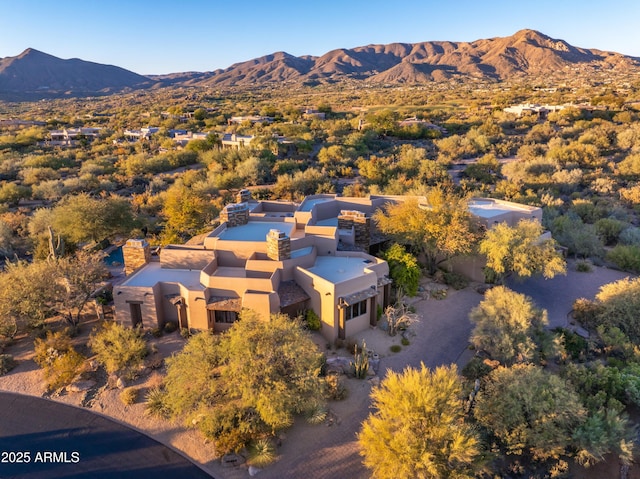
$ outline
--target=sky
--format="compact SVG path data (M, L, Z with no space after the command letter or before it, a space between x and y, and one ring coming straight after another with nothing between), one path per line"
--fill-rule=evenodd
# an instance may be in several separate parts
M30 47L64 59L73 58L119 66L141 74L161 74L192 71L210 71L279 51L285 51L293 55L321 55L333 49L399 42L410 43L439 40L462 41L508 36L523 28L530 28L579 47L600 49L640 57L640 0L307 0L143 0L0 0L0 57L15 56Z

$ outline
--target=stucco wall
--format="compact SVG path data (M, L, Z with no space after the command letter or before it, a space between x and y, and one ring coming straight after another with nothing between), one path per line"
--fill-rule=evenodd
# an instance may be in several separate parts
M142 316L142 326L145 328L153 328L163 324L164 318L164 313L158 299L161 295L161 288L159 283L152 287L127 287L121 288L116 286L114 289L114 305L116 320L129 327L132 327L130 308L130 302L139 302Z
M186 247L180 247L171 246L162 249L160 253L160 263L163 268L178 269L192 269L194 270L203 268L214 259L215 255L212 250L205 250L202 248L195 249Z

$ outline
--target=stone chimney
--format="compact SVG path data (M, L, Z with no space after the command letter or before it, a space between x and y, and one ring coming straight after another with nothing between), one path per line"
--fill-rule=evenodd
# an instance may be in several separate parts
M242 189L238 192L237 197L237 203L245 203L251 200L252 196L250 190L246 189Z
M227 227L233 227L247 224L249 220L249 206L245 203L238 203L226 205L223 209L220 214L220 222L227 222Z
M354 241L354 245L363 251L368 252L370 244L370 225L371 219L363 212L355 210L341 210L338 219L338 228L350 230L353 226L355 236Z
M143 239L129 239L123 247L123 256L125 268L125 274L128 275L134 272L151 261L151 255L149 243Z
M266 239L267 243L267 255L271 260L280 261L290 259L291 255L291 251L290 238L282 231L275 229L271 229L267 235Z

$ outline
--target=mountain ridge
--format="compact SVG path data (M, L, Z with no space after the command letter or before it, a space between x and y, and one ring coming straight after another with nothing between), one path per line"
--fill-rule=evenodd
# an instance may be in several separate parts
M107 94L128 89L175 85L210 87L256 86L289 83L313 84L332 83L348 80L363 81L374 84L417 84L458 79L480 79L492 81L502 81L520 77L549 74L579 67L618 70L640 66L640 59L613 52L581 48L530 29L523 29L508 37L496 37L469 42L437 41L410 43L371 44L352 48L337 48L318 56L307 55L297 56L281 51L233 64L226 68L207 72L188 72L143 76L116 66L89 62L75 58L64 60L29 47L16 57L0 58L0 98L74 96L94 94Z

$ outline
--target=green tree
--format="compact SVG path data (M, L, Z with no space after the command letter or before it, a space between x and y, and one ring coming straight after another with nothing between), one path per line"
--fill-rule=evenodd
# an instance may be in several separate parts
M196 234L213 220L219 211L209 198L198 194L190 187L181 182L178 182L167 190L162 212L165 219L165 230L163 233L163 243L175 242L187 239Z
M148 352L146 341L143 339L141 330L135 329L127 328L115 322L105 322L100 329L90 335L89 346L96 355L96 359L104 366L106 371L110 374L119 374L126 378L133 378L143 363L144 358Z
M101 199L93 198L87 194L65 197L53 210L53 228L57 232L75 243L79 243L91 241L98 241L119 234L127 234L137 226L130 202L124 198L112 197Z
M473 428L465 422L464 405L462 398L462 389L455 365L437 368L432 372L422 364L421 369L406 368L402 373L389 371L379 387L373 389L371 395L373 405L376 409L363 423L358 439L365 465L372 470L372 476L377 479L450 478L473 478L480 469L479 459L481 453L479 440Z
M424 254L430 274L437 270L437 264L456 255L472 253L477 238L472 217L468 210L466 200L438 188L434 188L428 193L426 205L421 205L416 197L410 197L401 202L387 204L385 208L378 211L374 214L373 218L381 232L392 236L397 242L409 245L419 252Z
M640 323L638 319L638 311L640 311L640 278L625 278L615 282L603 285L596 296L596 302L589 302L585 300L578 300L588 304L588 313L578 317L587 327L595 329L599 326L609 329L614 327L620 329L635 345L640 345ZM574 304L574 310L581 305Z
M417 294L421 273L419 265L416 258L405 250L401 245L394 243L389 249L384 252L383 257L388 262L391 277L393 280L396 288L400 289L409 296L414 296Z
M321 400L322 382L319 377L321 362L321 354L307 333L302 329L301 325L282 314L272 315L270 321L262 321L255 317L255 313L244 311L241 320L230 329L226 341L226 347L229 352L224 373L225 380L235 385L242 402L254 408L266 424L275 430L290 426L293 422L294 414L307 411Z
M48 263L54 270L51 275L56 275L58 279L56 283L57 287L54 295L51 299L55 305L56 310L60 312L71 326L75 327L80 323L80 319L86 305L108 274L107 268L102 260L103 254L92 254L80 251L74 257L65 257L55 260L51 259Z
M536 308L531 299L523 294L517 293L503 286L498 286L487 291L484 300L476 307L472 309L469 315L470 320L475 326L471 334L470 341L477 349L486 351L492 358L504 364L511 364L518 361L527 361L532 360L539 348L535 340L543 334L543 328L548 324L546 311Z
M497 276L501 284L508 273L514 273L520 278L526 278L536 274L541 274L548 279L560 274L566 274L566 265L564 259L555 249L555 243L552 239L542 240L543 226L537 220L520 220L514 228L504 223L497 224L487 232L479 247L479 252L487 256L487 265Z
M531 364L517 364L510 368L500 367L491 372L484 387L479 392L474 410L474 414L478 422L493 433L502 444L507 454L529 454L535 459L542 460L560 457L568 452L568 448L572 443L572 435L576 428L584 421L586 412L575 391L559 377Z
M30 328L40 326L46 319L54 314L49 303L51 298L55 295L55 288L57 277L54 270L45 262L28 263L23 261L6 264L4 272L0 273L0 335L12 338L17 334L25 331Z
M283 315L272 315L270 321L262 321L249 311L244 310L241 317L225 335L219 336L201 333L190 338L183 351L167 361L167 373L162 396L163 409L172 417L185 419L186 424L197 427L208 439L212 440L220 453L241 449L252 440L291 425L295 414L309 411L323 402L324 381L319 376L322 356L308 334L299 323Z

